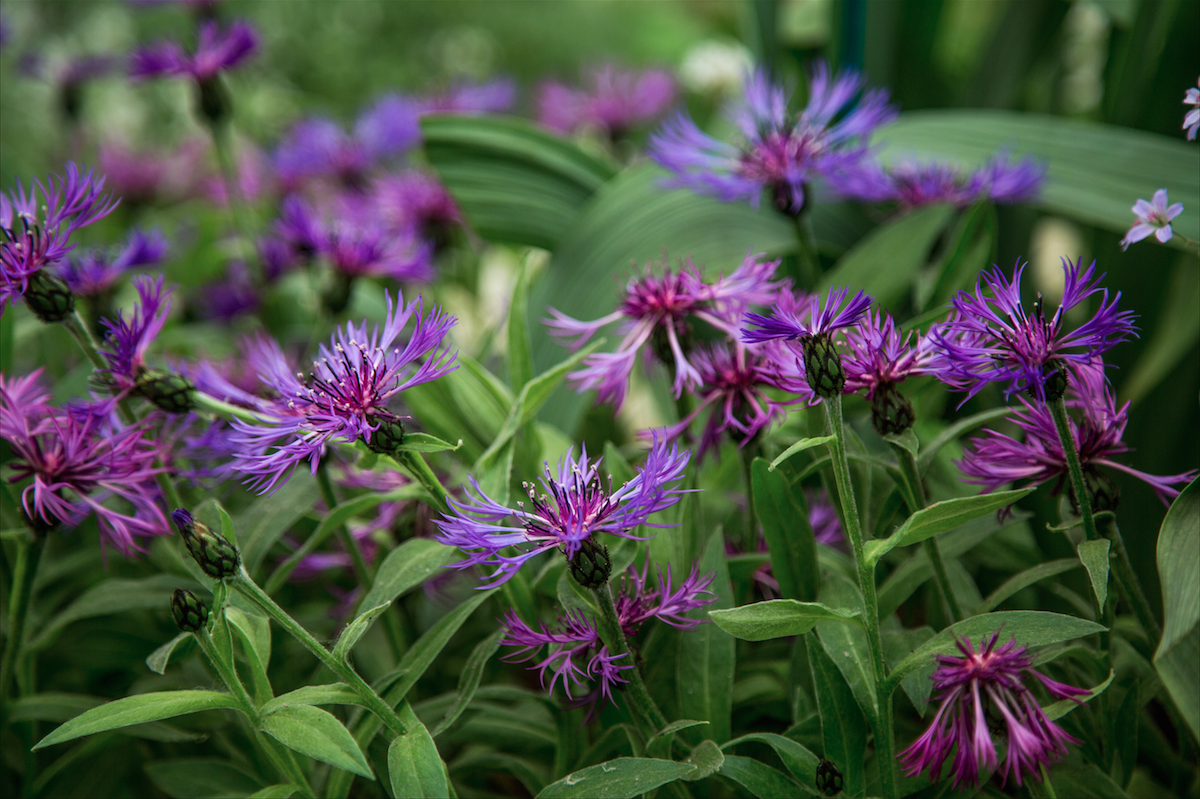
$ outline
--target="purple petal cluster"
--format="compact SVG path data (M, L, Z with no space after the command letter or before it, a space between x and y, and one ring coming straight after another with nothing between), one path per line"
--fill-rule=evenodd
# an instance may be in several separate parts
M444 113L469 115L474 114L501 113L509 110L515 102L517 93L516 85L510 78L499 78L483 83L459 82L443 92L431 94L415 101L419 114Z
M528 511L521 501L515 511L488 498L473 477L465 501L446 497L452 511L436 522L441 543L458 548L467 556L450 567L463 569L478 565L495 567L485 585L496 585L508 581L526 561L545 551L559 548L569 560L577 554L585 542L600 533L636 540L646 540L634 532L645 524L651 514L676 504L685 491L677 487L691 454L656 438L644 464L633 479L618 488L602 480L599 471L600 459L589 459L585 449L577 461L570 452L560 461L556 475L547 463L541 482L545 493L539 495L535 484L525 483L530 505Z
M387 311L383 325L368 330L367 323L348 323L336 331L328 347L323 344L307 378L293 369L274 339L259 339L248 356L256 362L260 379L276 398L261 410L257 422L234 421L235 439L241 447L233 465L261 493L271 492L287 479L300 461L308 460L314 473L328 445L335 442L352 443L360 438L368 442L381 423L400 420L387 406L407 388L437 379L454 370L456 354L443 346L443 340L457 320L436 306L425 315L421 297L406 305L400 296L396 305L385 291ZM406 344L397 343L410 319L416 321Z
M903 208L914 208L932 204L945 203L963 207L985 199L1000 204L1012 204L1030 201L1037 197L1046 173L1046 166L1029 158L1011 162L1006 153L1000 153L979 169L969 173L952 164L939 162L927 163L904 162L888 167L865 159L829 175L831 186L837 194L863 202L880 203L895 203Z
M614 139L634 126L656 119L674 102L677 92L676 82L670 73L662 70L626 71L609 64L591 71L584 77L585 88L575 89L555 81L544 82L538 92L538 122L559 133L568 134L589 126L600 128Z
M383 176L375 181L372 192L373 203L379 215L389 224L396 228L413 230L428 238L435 239L441 238L446 230L463 222L459 208L443 184L433 176L417 171L409 171L399 174Z
M133 391L146 369L144 353L165 324L171 305L169 298L172 289L164 289L164 278L160 274L156 279L145 275L135 278L134 284L140 298L131 317L127 318L119 311L115 320L101 320L107 331L101 352L108 364L108 368L97 370L114 395L120 397Z
M119 248L107 250L93 249L79 255L71 255L59 268L57 272L75 296L94 298L109 293L126 272L132 269L160 264L167 253L168 245L164 236L157 229L146 234L136 229L131 231L126 240Z
M956 642L963 657L937 655L938 668L931 678L942 702L928 730L898 757L910 777L926 770L935 781L940 779L944 763L952 751L957 750L951 769L956 791L962 786L978 787L981 770L995 770L999 764L989 724L1002 724L1007 738L1007 752L1000 772L1005 783L1011 775L1020 786L1025 776L1041 781L1040 768L1066 756L1068 743L1080 743L1047 717L1024 683L1023 673L1036 678L1053 698L1078 700L1090 692L1051 680L1032 669L1032 659L1013 640L997 648L998 632L982 640L978 652L968 638Z
M1200 129L1200 88L1189 88L1185 93L1185 97L1182 102L1192 107L1186 114L1182 126L1187 132L1186 138L1190 141L1195 140ZM1196 83L1200 86L1200 77Z
M897 385L910 377L937 373L938 353L930 339L914 331L903 333L896 325L890 314L877 310L873 313L865 313L857 325L848 329L845 336L846 350L842 362L846 375L845 393L865 391L865 396L870 400L881 387Z
M216 21L208 20L200 26L195 51L189 54L178 42L166 40L134 52L130 58L130 75L135 78L168 77L187 76L199 82L209 81L222 72L237 66L255 54L259 44L259 37L254 28L244 21L238 20L223 30Z
M246 264L241 261L231 261L227 268L225 277L221 280L203 287L196 297L196 304L203 318L227 322L257 310L260 304L259 292L252 279Z
M876 128L896 116L884 90L861 92L864 82L857 72L847 71L833 77L826 63L820 62L810 78L808 105L798 116L787 112L788 93L783 86L772 83L761 70L748 79L744 96L727 110L742 137L739 146L723 142L701 131L685 112L670 119L650 141L650 157L673 174L665 185L685 188L729 202L748 201L757 207L764 189L770 189L778 209L793 214L803 209L807 184L817 175L829 176L861 160L866 154L865 143Z
M1140 198L1131 209L1137 218L1135 222L1121 242L1122 249L1126 250L1132 244L1147 238L1152 234L1162 243L1169 241L1174 235L1170 222L1185 209L1181 203L1168 204L1168 194L1166 189L1158 189L1150 202Z
M806 302L800 302L793 305L779 304L770 316L747 312L742 318L746 325L758 325L757 330L747 327L741 328L741 338L744 342L754 344L773 340L802 341L813 338L832 335L835 331L857 325L870 307L871 297L860 290L846 303L846 296L850 290L846 287L836 288L831 287L823 304L819 295L809 295Z

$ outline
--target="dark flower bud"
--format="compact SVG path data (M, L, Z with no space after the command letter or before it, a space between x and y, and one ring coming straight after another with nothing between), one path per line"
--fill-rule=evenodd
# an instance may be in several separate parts
M840 395L845 382L845 375L840 356L830 335L820 334L802 339L807 382L816 395L826 400Z
M910 401L901 393L896 385L891 383L881 383L872 398L871 410L873 427L881 435L898 434L910 429L914 421L914 412Z
M830 761L822 759L819 764L816 771L816 786L827 796L834 796L843 789L844 779L839 769Z
M368 420L373 424L377 424L378 428L371 434L370 440L365 442L370 450L379 454L392 455L396 454L404 439L404 431L401 419L397 418L386 418L375 414Z
M226 579L237 574L240 564L240 555L235 547L202 523L198 521L185 509L177 509L172 512L172 517L179 529L190 553L206 574L215 579Z
M190 380L181 375L159 370L147 370L137 381L137 393L161 409L170 413L181 414L191 411L195 406L193 396L195 388Z
M212 126L220 125L228 120L232 115L232 104L228 90L219 76L215 76L198 82L197 86L196 107L196 112Z
M606 547L594 542L590 537L583 541L580 549L568 562L571 573L576 582L588 589L595 589L607 583L612 571L611 561Z
M1058 364L1051 373L1045 377L1044 388L1045 397L1047 402L1055 402L1063 396L1068 385L1068 375L1066 369ZM1036 395L1031 388L1030 395L1036 399Z
M55 323L63 321L74 312L74 302L73 295L66 283L46 270L41 269L31 275L28 280L27 288L23 295L26 304L39 320L45 323Z
M322 294L322 301L325 308L330 314L337 314L343 311L349 305L354 283L354 276L339 272L333 276L333 281Z
M190 592L182 589L176 589L172 595L171 606L172 615L179 629L184 632L194 633L200 631L207 622L209 612L207 606Z

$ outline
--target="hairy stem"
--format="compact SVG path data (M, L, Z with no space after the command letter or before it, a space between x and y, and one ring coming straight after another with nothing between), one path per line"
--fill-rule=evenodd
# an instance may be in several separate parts
M6 706L18 659L23 648L25 627L38 566L46 544L46 535L33 534L16 540L17 549L9 605L8 634L6 638L3 658L0 662L0 703Z
M444 513L450 511L446 499L448 492L419 452L401 451L392 457L411 474L410 475L420 483L430 495L434 509Z
M632 668L624 671L629 677L629 694L636 715L640 717L646 725L643 730L648 739L667 725L667 720L648 692L634 658L616 612L610 585L606 583L592 590L599 607L609 649L615 655L624 654Z
M936 585L952 624L961 621L964 617L950 583L937 539L933 537L923 541L923 547L933 567ZM909 505L910 514L927 507L928 501L920 475L916 459L912 452L900 444L892 443L892 448L896 455L904 481L909 485L905 503Z

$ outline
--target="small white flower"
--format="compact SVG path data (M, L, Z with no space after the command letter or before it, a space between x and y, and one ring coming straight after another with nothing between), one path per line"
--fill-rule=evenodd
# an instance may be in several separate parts
M1164 243L1172 239L1173 233L1170 222L1183 211L1183 205L1179 203L1167 205L1167 189L1160 189L1155 192L1152 203L1140 198L1132 208L1133 213L1137 216L1137 220L1121 242L1122 249L1128 249L1129 245L1145 239L1153 233L1159 241Z

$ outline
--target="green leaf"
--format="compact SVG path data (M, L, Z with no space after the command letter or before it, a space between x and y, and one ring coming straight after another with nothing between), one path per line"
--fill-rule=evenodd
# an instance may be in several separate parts
M528 245L553 250L585 203L616 172L609 163L587 153L573 143L553 135L524 120L497 115L475 116L438 115L428 115L421 120L426 157L457 202L471 227L488 240Z
M802 791L800 786L777 770L752 758L726 755L719 774L739 784L760 799L776 799L793 796ZM810 795L815 795L816 791L810 791Z
M159 647L146 658L147 667L152 671L158 674L163 674L172 656L177 649L183 649L185 645L193 640L191 633L181 632L170 641Z
M300 790L297 786L290 784L278 784L263 788L250 795L247 799L289 799Z
M181 579L167 573L141 579L108 579L86 590L65 609L50 619L28 645L30 651L37 651L49 645L64 628L75 621L134 610L151 609L165 613L169 609L171 597L175 589L181 587ZM195 588L185 583L183 587Z
M271 654L271 639L270 624L266 618L254 612L247 612L239 608L226 606L224 613L225 619L230 627L230 632L236 632L241 643L244 654L250 666L253 685L252 693L257 703L268 701L273 695L267 672Z
M762 458L755 458L751 468L751 479L756 510L770 554L773 574L784 598L810 601L816 598L820 579L815 538L802 499L799 503L786 476L781 473L775 473Z
M874 723L877 708L874 671L865 630L859 624L848 624L841 620L817 622L816 631L822 647L844 677L861 709L870 722ZM823 583L820 598L828 606L862 611L862 597L856 584L842 577L830 574Z
M1188 485L1173 502L1162 524L1157 545L1157 560L1164 605L1164 627L1162 637L1154 656L1155 667L1176 706L1195 737L1200 740L1200 477Z
M856 611L830 608L820 603L784 599L764 601L726 610L709 611L709 616L718 627L743 640L758 641L803 634L812 630L819 621L834 620L841 622L851 622L861 625L861 614Z
M736 640L712 624L702 624L680 633L675 668L676 686L680 716L708 721L707 736L719 742L727 740L731 734L732 695L736 660ZM699 565L700 574L716 573L710 588L717 594L717 598L709 607L721 608L730 605L733 593L725 557L723 534L718 528L711 533ZM698 609L688 614L695 618L703 618L703 611Z
M218 500L213 499L220 521L220 531L223 538L229 543L236 547L238 544L235 526L230 516Z
M723 751L732 749L739 744L750 742L766 744L773 749L790 773L799 780L802 788L807 788L810 792L815 793L811 786L815 786L816 772L820 759L805 747L789 738L773 733L753 733L731 740L721 747Z
M869 563L874 564L885 554L895 548L909 546L953 529L965 523L1012 504L1032 492L1034 488L1019 489L940 501L914 513L887 539L867 542L866 557Z
M407 703L403 703L399 712L406 728L405 734L397 736L389 746L387 758L389 775L393 796L397 799L448 799L450 791L443 764L433 739L428 731L411 710Z
M669 758L671 742L673 741L674 734L682 730L710 724L706 721L687 719L682 719L670 723L654 734L645 744L645 751L648 756L654 758Z
M261 720L262 730L286 746L300 753L363 777L374 778L371 769L351 734L333 715L316 707L305 705L285 705L263 715Z
M398 449L402 451L421 453L427 453L445 451L454 451L460 448L463 443L460 438L456 444L452 444L435 436L420 432L406 432Z
M810 641L807 647L818 711L820 718L824 757L838 766L844 775L847 796L862 796L865 785L862 763L866 745L868 731L866 721L845 678L822 646Z
M231 763L211 758L181 758L149 762L143 768L147 775L157 788L169 796L184 799L213 796L247 796L261 788L261 783L251 775Z
M504 629L498 629L476 645L459 676L458 691L455 702L431 734L436 737L451 727L466 709L472 700L477 690L487 663L498 650L505 633Z
M1030 647L1044 646L1099 633L1107 629L1099 624L1072 616L1040 611L1006 611L973 617L948 627L910 654L895 667L885 683L892 691L906 675L921 670L933 672L934 656L957 653L956 640L967 637L977 646L983 637L997 631L1006 639L1015 639L1019 646Z
M275 493L261 497L238 515L234 522L241 543L239 547L247 571L253 575L257 574L263 559L278 540L298 520L310 510L319 494L316 488L315 480L306 470L298 469Z
M333 656L343 662L347 662L353 648L369 628L375 619L389 608L392 602L388 601L370 608L360 613L343 631L336 643L332 652Z
M301 705L363 705L363 698L346 683L335 683L305 686L274 698L262 705L261 712L267 714L283 707Z
M1084 541L1079 544L1077 552L1080 561L1087 570L1099 607L1103 608L1107 597L1108 589L1110 540L1105 539L1091 541Z
M411 538L390 552L380 565L371 588L361 602L359 606L372 608L395 600L433 576L455 556L455 549L426 538Z
M894 310L907 298L917 275L926 264L934 243L952 217L954 209L947 205L933 205L910 213L893 222L878 227L843 256L834 269L821 277L820 293L831 287L849 286L867 292L882 307Z
M11 706L8 717L8 721L47 721L61 723L69 720L84 712L105 704L107 700L93 696L52 692L45 692L18 698ZM188 742L202 740L207 736L203 733L190 731L162 722L155 721L136 724L120 728L118 732L124 735L162 742Z
M172 691L136 695L113 701L87 711L58 727L34 746L35 750L96 733L151 721L155 721L207 710L228 708L237 709L237 701L228 694L209 691Z
M988 614L1005 601L1024 589L1042 580L1077 568L1082 565L1078 558L1064 558L1038 564L1015 575L1000 586L987 597L980 606L976 615Z
M688 781L697 781L708 777L719 770L724 761L724 756L719 746L713 740L705 740L694 748L685 762L693 766L695 771L683 778Z
M507 352L509 383L514 390L518 390L532 379L534 372L531 340L529 331L528 308L528 295L529 279L527 265L522 265L512 296L508 312L507 337Z
M1097 766L1092 764L1079 766L1064 765L1048 770L1056 796L1074 799L1128 799L1128 794ZM1041 785L1034 781L1030 781L1030 785Z
M782 453L769 463L769 470L773 472L781 463L799 452L818 446L830 444L836 440L836 436L828 435L801 439L790 446Z
M1048 719L1054 721L1066 715L1079 706L1080 701L1085 703L1104 692L1112 682L1115 676L1115 671L1110 669L1107 679L1098 685L1092 688L1089 695L1085 697L1080 697L1078 702L1072 699L1059 700L1043 707L1042 709Z
M545 765L535 760L482 749L469 749L449 764L451 771L460 771L469 774L477 774L489 771L499 771L506 772L517 778L531 796L536 796L548 783L548 771Z
M685 778L694 771L694 765L658 759L622 757L577 771L549 785L535 799L633 799L668 783Z
M922 474L926 472L935 457L945 445L957 439L966 433L993 421L1005 418L1013 412L1013 407L1003 407L981 412L965 418L958 420L944 429L930 442L924 446L917 458L919 468Z
M897 434L889 434L884 436L885 441L901 448L909 453L916 459L919 455L920 443L914 431L910 427L902 432Z
M997 150L1018 144L1014 156L1034 156L1047 162L1049 168L1037 207L1118 232L1125 232L1133 221L1130 207L1137 198L1148 198L1155 189L1166 188L1171 197L1184 198L1200 195L1200 176L1195 168L1195 149L1180 136L1172 137L1088 121L996 110L942 110L905 113L894 123L878 131L879 140L887 143L879 158L885 163L914 158L934 158L975 168L991 157ZM1176 232L1193 240L1200 239L1200 208L1185 203L1185 211L1172 222Z

